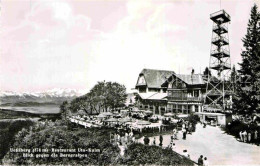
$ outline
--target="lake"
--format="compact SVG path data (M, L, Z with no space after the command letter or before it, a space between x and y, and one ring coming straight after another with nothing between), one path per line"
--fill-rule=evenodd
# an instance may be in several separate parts
M21 106L2 106L0 107L1 109L5 109L17 111L21 111L26 112L40 114L56 114L60 112L59 105L55 105L51 104L53 105L49 105L35 106L25 106L27 107Z

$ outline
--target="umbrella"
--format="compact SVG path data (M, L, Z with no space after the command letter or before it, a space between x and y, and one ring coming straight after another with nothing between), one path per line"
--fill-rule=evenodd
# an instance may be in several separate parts
M130 122L126 122L125 125L132 125L134 123Z
M132 112L133 111L134 112L138 112L141 111L137 108L133 108Z
M153 112L149 110L145 110L147 111L143 111L148 114L152 114Z
M78 113L78 115L87 115L87 114L84 110L80 110L76 113Z
M178 121L179 120L175 119L171 121L174 123L177 123Z
M99 118L105 118L107 116L103 114L100 114L96 117Z
M152 124L148 121L138 121L137 124L140 125L149 125Z
M188 117L188 115L184 114L180 114L182 115L177 115L177 117L182 118Z
M133 120L128 117L124 117L126 118L123 118L118 121L123 122L125 123L126 122L131 122Z
M110 112L103 112L102 114L106 116L113 116L114 114Z
M165 114L163 115L165 116L174 116L174 114L170 112Z
M115 118L110 118L104 121L109 122L117 122L119 120Z

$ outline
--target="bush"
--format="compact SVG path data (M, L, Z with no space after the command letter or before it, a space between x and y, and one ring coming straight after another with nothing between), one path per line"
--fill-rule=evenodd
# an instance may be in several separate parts
M18 132L24 128L28 128L34 124L34 122L30 120L8 120L6 121L1 121L0 124L0 160L2 159L9 150L10 146L14 143L15 136Z
M74 127L72 131L68 126L63 124L60 120L56 122L40 122L34 127L28 130L23 130L17 134L13 147L16 148L33 149L31 148L49 149L49 153L48 151L47 154L51 154L50 148L63 149L79 149L77 148L86 149L93 148L101 150L100 154L98 153L89 153L88 157L78 158L71 158L59 157L55 158L51 157L45 158L24 158L21 153L9 153L5 156L4 160L5 164L16 165L24 164L27 165L45 164L47 163L52 165L56 164L87 165L106 165L113 164L117 159L119 155L119 148L111 143L110 142L109 130L103 129L98 130L93 128L88 130L84 128L75 128Z
M155 146L146 146L142 144L138 143L134 143L136 144L131 144L126 151L125 157L121 162L121 164L134 165L146 165L144 164L153 165L193 165L193 162L177 154L170 149L162 149L161 147Z

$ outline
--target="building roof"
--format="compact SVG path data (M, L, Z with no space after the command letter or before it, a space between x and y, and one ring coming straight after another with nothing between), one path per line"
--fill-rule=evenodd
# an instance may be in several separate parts
M161 88L161 86L165 81L168 77L175 73L174 71L159 70L153 69L143 69L139 75L144 75L145 80L148 87L153 88Z
M185 75L183 74L176 74L176 76L186 83L190 85L198 85L205 84L205 81L203 79L203 75L201 74Z

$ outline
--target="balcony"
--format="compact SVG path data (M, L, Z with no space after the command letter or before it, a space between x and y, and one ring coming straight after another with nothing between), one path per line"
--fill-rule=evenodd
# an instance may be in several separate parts
M211 51L211 56L218 58L225 58L230 56L229 52L225 49L221 49L218 51L219 50L215 50Z
M183 98L177 97L173 97L169 96L167 97L169 101L195 101L199 102L202 101L202 97L181 97Z
M218 11L214 13L210 14L210 19L216 23L226 23L230 21L231 19L230 15L229 14L224 11L226 10L221 10L219 11Z
M216 45L217 46L223 46L229 44L229 42L227 38L223 36L218 37L220 36L216 37L212 39L212 43Z
M187 100L190 101L202 101L202 97L188 97Z
M226 25L217 25L213 26L213 31L218 34L223 34L228 32L228 29Z

